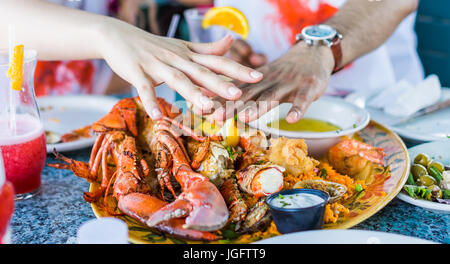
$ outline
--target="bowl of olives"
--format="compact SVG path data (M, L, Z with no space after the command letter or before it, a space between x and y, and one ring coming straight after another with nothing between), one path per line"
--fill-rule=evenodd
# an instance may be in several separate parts
M420 145L410 149L409 152L412 162L409 176L403 190L397 197L406 202L434 211L450 213L450 167L447 165L450 164L450 154L447 149L450 149L450 140L429 143Z

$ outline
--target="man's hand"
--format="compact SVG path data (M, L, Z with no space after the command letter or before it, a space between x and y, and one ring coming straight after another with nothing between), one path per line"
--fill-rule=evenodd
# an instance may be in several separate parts
M262 66L267 63L267 57L263 54L255 53L249 44L243 40L237 38L234 42L229 52L229 57L235 61L243 65L253 68L257 68Z
M276 61L261 68L260 71L264 73L265 78L258 84L247 84L242 87L243 93L239 103L227 104L226 111L223 106L215 111L212 118L219 120L231 117L236 109L239 113L239 118L246 123L255 120L272 108L276 107L279 103L288 102L292 103L293 107L286 118L288 122L293 123L300 120L311 103L319 98L326 90L334 65L334 60L331 50L324 46L310 47L303 43L298 43L288 53ZM380 46L394 31L403 19L417 9L418 0L375 1L348 0L335 16L325 23L337 29L344 37L341 44L343 56L341 65L346 65Z
M294 104L286 119L288 122L293 123L297 122L302 118L310 104L319 98L326 90L334 65L334 59L331 50L325 46L313 47L309 46L304 43L300 43L295 46L286 54L275 61L263 67L258 69L266 77L260 82L255 84L245 85L241 87L243 94L241 98L242 102L235 103L233 107L220 108L215 111L212 117L217 120L221 120L229 118L234 115L235 110L240 111L239 115L239 119L244 122L249 122L254 121L274 107L281 103L288 102Z

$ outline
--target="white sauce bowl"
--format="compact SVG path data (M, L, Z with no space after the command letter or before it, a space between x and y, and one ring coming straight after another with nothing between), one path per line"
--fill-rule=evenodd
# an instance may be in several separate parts
M319 157L325 155L329 148L337 144L342 136L351 136L355 133L365 128L370 123L370 115L367 111L356 106L339 98L327 97L323 97L311 105L304 117L328 122L341 128L343 130L327 132L296 132L280 130L275 128L268 127L268 124L278 120L285 119L292 105L288 103L283 104L267 113L259 119L249 124L251 127L259 129L270 135L274 138L280 137L305 139L308 149L309 154L315 157Z

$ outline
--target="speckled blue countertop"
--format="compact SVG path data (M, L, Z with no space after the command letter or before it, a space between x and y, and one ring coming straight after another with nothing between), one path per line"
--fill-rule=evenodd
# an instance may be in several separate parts
M40 194L28 200L17 202L15 212L11 221L12 235L12 242L20 244L39 243L74 243L77 230L81 224L95 217L89 204L83 200L82 193L88 189L89 184L82 179L75 177L70 171L54 169L46 166L42 175L42 188ZM395 199L392 202L375 215L353 228L356 229L373 230L407 235L442 243L450 243L450 215L433 213ZM76 151L65 153L69 157L79 160L88 161L90 149ZM48 163L56 162L50 154L47 159Z

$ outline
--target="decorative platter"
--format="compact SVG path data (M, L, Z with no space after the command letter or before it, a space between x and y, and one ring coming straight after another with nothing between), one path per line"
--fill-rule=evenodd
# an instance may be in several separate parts
M349 214L345 217L340 217L336 223L332 224L326 224L323 229L347 229L360 223L367 219L383 208L399 193L406 181L409 173L409 169L410 161L407 150L403 142L398 135L385 127L373 121L364 129L353 136L373 146L383 148L386 153L385 159L386 169L382 171L375 171L366 181L367 189L348 201L344 204L349 210ZM164 244L171 243L204 243L206 242L188 241L176 238L169 237L162 233L149 228L137 221L127 216L120 216L119 218L125 221L129 228L129 239L131 243L142 244L147 244L160 243ZM94 213L98 218L109 216L103 209L93 202L91 205ZM90 191L95 191L99 186L95 182L90 185ZM236 241L223 241L219 240L211 243L236 243ZM255 242L259 240L269 238L269 237L260 237L256 240L248 241L248 243Z

